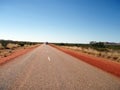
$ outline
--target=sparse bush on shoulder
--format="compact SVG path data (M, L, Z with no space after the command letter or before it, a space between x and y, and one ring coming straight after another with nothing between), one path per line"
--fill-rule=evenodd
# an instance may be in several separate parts
M6 49L7 47L8 42L4 41L1 42L1 43L4 48Z
M108 49L106 48L93 48L99 51L108 52Z
M22 41L18 41L6 40L0 40L0 42L4 49L5 49L9 48L7 46L9 43L23 47L25 45L30 45L41 44L38 42L30 42L26 41L28 42Z
M24 46L24 43L22 43L18 44L22 47Z
M119 58L118 56L113 56L114 61L115 60Z
M104 43L100 42L96 43L93 43L89 44L92 46L90 47L99 51L106 51L107 53L108 50L106 46L105 47Z
M3 49L4 48L0 42L0 49Z
M18 44L8 43L6 47L8 49L13 49L19 47L19 45Z
M116 50L120 50L120 45L107 45L105 46L109 49Z

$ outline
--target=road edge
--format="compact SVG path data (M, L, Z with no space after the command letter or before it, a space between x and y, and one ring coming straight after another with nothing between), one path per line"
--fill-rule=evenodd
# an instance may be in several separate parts
M101 58L100 58L93 56L88 55L80 52L79 53L76 51L75 51L61 47L56 45L51 44L49 45L61 51L63 51L63 52L68 54L79 59L80 60L81 60L87 63L97 67L101 69L114 75L120 77L120 63L119 63L112 61Z
M8 56L0 59L0 65L2 65L14 59L27 53L31 51L41 45L38 45L24 49L18 50L20 51L15 52Z

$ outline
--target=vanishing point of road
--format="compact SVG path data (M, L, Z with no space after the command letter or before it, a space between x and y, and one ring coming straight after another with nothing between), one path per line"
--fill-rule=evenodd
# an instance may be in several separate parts
M0 66L0 90L120 90L120 78L119 78L101 70L97 68L82 61L75 58L56 49L48 45L41 45L41 46L28 53L16 58L5 64Z

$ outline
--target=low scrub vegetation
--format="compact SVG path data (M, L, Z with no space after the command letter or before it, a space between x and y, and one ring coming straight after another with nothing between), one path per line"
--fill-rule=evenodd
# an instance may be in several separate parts
M77 44L63 43L54 43L57 45L70 49L81 52L96 56L96 57L100 57L115 61L120 62L120 45L104 45L104 43L101 42L92 44L91 43L89 44Z
M0 45L5 49L7 49L9 46L10 43L10 46L16 47L19 46L24 47L22 46L28 45L32 45L39 44L39 42L29 42L25 41L27 42L23 41L18 41L6 40L0 40Z
M33 45L39 44L41 43L35 42L31 42L19 41L5 40L0 40L0 58L5 57L6 57L16 50L21 48L25 48L29 47Z

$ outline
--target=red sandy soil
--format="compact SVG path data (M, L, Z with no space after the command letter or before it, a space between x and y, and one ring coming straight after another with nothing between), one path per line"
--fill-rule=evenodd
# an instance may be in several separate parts
M23 48L19 50L14 50L16 51L12 53L8 56L3 58L0 58L0 65L4 64L9 61L13 59L26 53L29 52L35 48L39 46L40 45L34 45L36 46L29 47L25 49Z
M101 69L115 75L119 77L120 77L120 63L119 63L112 61L102 58L94 57L96 56L89 55L76 51L71 50L58 46L52 44L51 46L52 46L68 54L70 54L70 55L75 57L81 60L83 60L83 61L88 63Z

